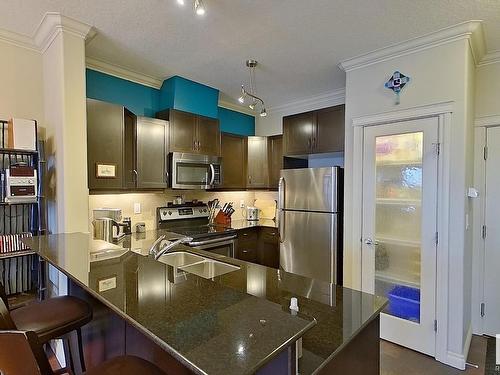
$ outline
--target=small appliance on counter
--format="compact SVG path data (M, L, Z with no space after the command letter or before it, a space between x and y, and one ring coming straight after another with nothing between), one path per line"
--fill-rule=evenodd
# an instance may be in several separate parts
M259 208L251 206L248 206L246 209L246 219L253 222L255 221L259 221L260 212Z
M37 200L37 190L38 182L36 169L32 166L24 164L14 164L5 170L5 176L1 176L6 180L4 181L5 187L5 196L4 201L7 203L35 203Z
M94 239L103 240L110 242L118 242L126 235L131 233L131 223L130 218L125 218L122 223L122 213L121 209L113 208L98 208L93 210L93 217L94 219L92 223L94 228Z

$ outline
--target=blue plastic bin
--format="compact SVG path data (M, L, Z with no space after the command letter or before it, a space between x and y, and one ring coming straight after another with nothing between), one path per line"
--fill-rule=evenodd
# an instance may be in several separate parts
M416 322L420 322L420 291L419 289L401 285L397 285L391 289L388 294L389 304L388 309L391 315Z

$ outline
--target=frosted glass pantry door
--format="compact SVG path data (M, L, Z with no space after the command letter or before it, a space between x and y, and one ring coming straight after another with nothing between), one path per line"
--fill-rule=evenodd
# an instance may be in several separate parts
M389 304L381 318L381 337L430 355L435 355L435 334L434 330L436 277L436 242L438 134L438 118L429 118L384 125L365 127L364 132L363 190L362 285L364 291L384 296L389 299Z

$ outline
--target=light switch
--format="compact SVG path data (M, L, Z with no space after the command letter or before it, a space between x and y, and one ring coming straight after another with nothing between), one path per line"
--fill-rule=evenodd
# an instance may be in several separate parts
M141 212L141 204L137 202L135 203L134 204L134 214L140 214Z

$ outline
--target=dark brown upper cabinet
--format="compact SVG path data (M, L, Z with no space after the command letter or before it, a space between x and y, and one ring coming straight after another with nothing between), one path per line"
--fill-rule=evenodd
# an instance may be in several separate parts
M221 133L221 152L222 160L223 182L222 189L246 189L247 167L247 137L228 133Z
M158 189L167 187L166 168L166 146L167 122L159 120L137 117L131 112L122 106L91 99L87 99L87 120L88 184L90 190L152 189ZM98 166L114 169L114 173L103 174L98 172Z
M169 152L181 152L219 156L220 154L220 136L219 123L217 119L210 118L177 110L171 109L156 113L157 118L169 121Z
M142 189L162 189L168 187L167 168L167 155L166 150L168 130L167 121L144 117L137 117L136 140L136 173L136 187Z
M114 190L122 189L126 183L125 170L129 167L125 167L125 121L130 122L134 121L134 116L122 106L112 104L92 99L87 99L87 149L88 171L88 181L89 189ZM110 171L105 175L97 169L105 167Z
M280 176L280 172L283 167L283 135L277 135L268 137L268 153L269 175L269 189L278 189L278 185Z
M344 113L345 105L340 105L319 110L283 117L283 153L288 156L297 155L304 155L318 153L340 152L344 151L344 128L345 118Z
M264 188L268 188L269 183L268 164L268 142L267 137L254 136L250 136L247 141L248 143L248 152L247 175L247 188L253 188L257 189Z

